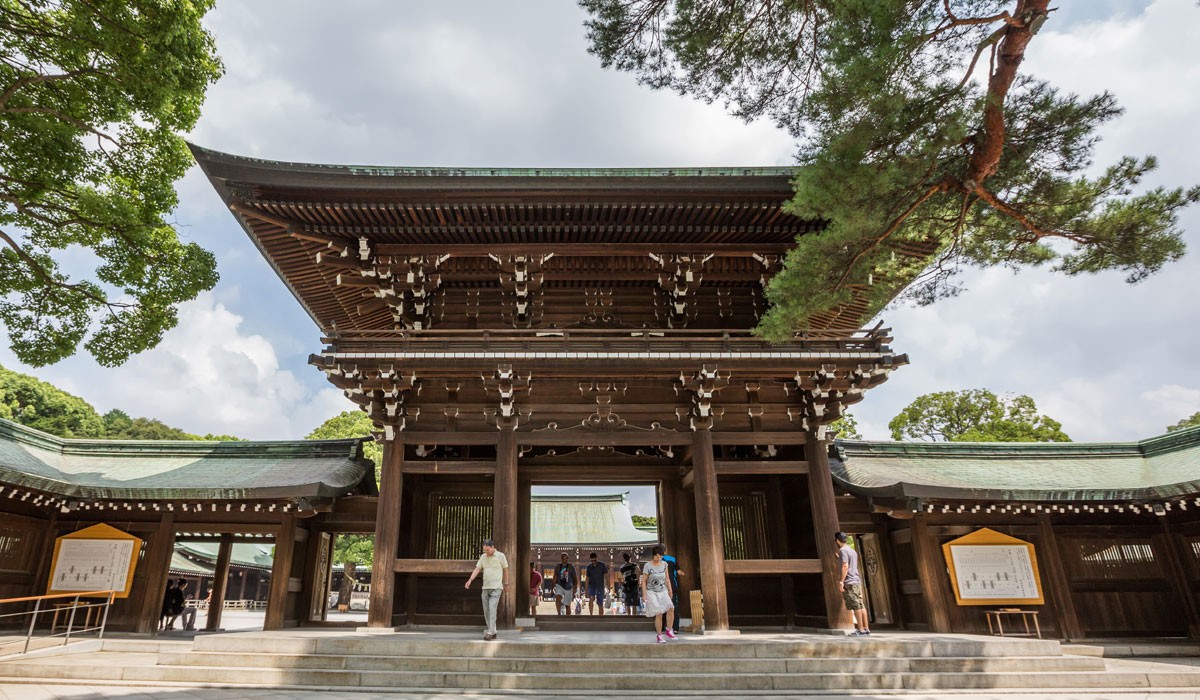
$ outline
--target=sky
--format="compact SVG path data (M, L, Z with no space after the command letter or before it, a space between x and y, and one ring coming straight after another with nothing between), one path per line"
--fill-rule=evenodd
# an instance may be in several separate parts
M768 122L742 123L716 105L639 86L633 76L603 69L587 51L582 11L565 0L413 3L258 0L252 4L223 0L207 17L227 73L209 92L202 117L188 139L202 146L241 155L289 161L419 166L596 167L768 166L794 163L795 142ZM1142 283L1131 287L1118 272L1070 278L1044 270L1019 272L995 269L968 273L962 295L921 309L897 305L879 316L895 333L894 349L912 361L852 410L866 439L888 439L887 421L919 395L934 391L987 388L999 393L1028 394L1077 441L1116 441L1146 438L1200 409L1200 374L1195 357L1200 334L1196 279L1200 278L1200 208L1192 207L1181 219L1192 254ZM331 415L354 407L305 362L320 347L317 328L267 265L196 167L178 185L181 202L174 216L182 235L215 252L222 280L214 290L181 307L180 323L159 346L112 370L79 356L46 368L27 368L0 346L0 365L30 373L83 397L102 412L116 407L197 433L233 434L252 439L301 438ZM1200 9L1194 0L1062 0L1032 44L1022 69L1079 94L1113 91L1127 112L1101 132L1096 164L1112 163L1118 156L1156 154L1161 163L1149 186L1200 183L1200 60ZM652 498L635 496L634 512L645 512Z

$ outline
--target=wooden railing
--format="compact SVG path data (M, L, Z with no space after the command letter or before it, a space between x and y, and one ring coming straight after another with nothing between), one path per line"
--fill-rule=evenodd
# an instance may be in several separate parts
M62 645L68 644L72 636L96 632L99 639L103 638L110 609L116 594L115 590L106 590L0 599L0 610L19 605L27 607L32 603L32 609L0 613L0 625L7 626L10 620L18 622L17 627L26 630L24 639L0 645L0 656L27 653L34 639L53 639L62 638ZM49 634L37 635L37 625L39 617L43 619L51 618ZM20 651L14 651L5 647L20 644ZM79 615L83 615L83 625L76 625ZM57 632L59 627L65 628L61 634ZM29 622L20 621L27 616Z
M339 331L322 339L329 346L328 351L370 353L451 352L715 352L885 352L890 341L889 329L878 327L871 329L838 329L797 333L787 342L771 343L746 331L711 329L524 329L368 330L349 330Z

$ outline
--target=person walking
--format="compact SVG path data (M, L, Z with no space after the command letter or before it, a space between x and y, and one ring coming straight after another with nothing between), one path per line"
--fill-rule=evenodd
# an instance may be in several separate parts
M663 561L667 563L668 569L668 576L670 581L672 593L672 601L677 611L679 606L680 579L685 573L679 568L677 558L669 554L666 546L662 544L663 554ZM676 615L674 619L673 630L675 633L679 633L680 621L680 616Z
M554 576L556 608L559 614L571 614L570 608L579 588L579 579L578 572L575 566L570 564L566 553L562 553L560 563L556 566Z
M540 597L540 592L543 579L543 575L537 570L537 564L531 561L530 566L529 603L531 616L536 616Z
M654 546L651 561L644 565L641 580L641 586L643 613L646 617L653 617L655 621L657 643L664 643L677 638L672 626L675 615L667 563L663 561L664 547Z
M509 585L509 566L506 556L495 548L493 540L485 539L482 544L483 552L464 587L468 590L475 579L482 573L482 601L486 627L484 641L494 640L497 636L496 621L499 604L502 593Z
M188 604L189 597L187 591L188 581L182 577L177 580L177 597L180 603L179 608L179 613L182 618L183 629L187 631L194 631L197 611L196 607Z
M176 580L168 577L161 607L160 614L159 629L162 630L174 629L174 621L178 613L174 612L176 593Z
M841 564L839 582L839 587L846 607L850 612L854 620L855 630L850 636L867 636L871 634L868 623L867 612L865 606L858 567L858 553L848 543L848 537L846 533L838 531L835 536L835 541L838 546L838 557Z
M589 556L590 562L586 568L587 597L588 605L588 614L592 616L594 603L599 607L599 615L604 616L605 594L607 590L608 568L607 564L598 560L597 552L592 552Z
M638 590L640 577L637 565L631 561L631 554L623 551L622 556L624 563L619 570L622 583L622 593L627 615L635 615L638 606L639 594Z

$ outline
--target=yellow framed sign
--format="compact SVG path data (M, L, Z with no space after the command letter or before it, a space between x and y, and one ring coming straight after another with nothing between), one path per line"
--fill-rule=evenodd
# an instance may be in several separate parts
M142 544L141 539L105 524L98 524L57 538L55 542L47 594L76 593L113 590L118 598L127 598L131 591L138 557Z
M958 605L1044 605L1044 597L1034 544L985 528L942 545L943 550Z

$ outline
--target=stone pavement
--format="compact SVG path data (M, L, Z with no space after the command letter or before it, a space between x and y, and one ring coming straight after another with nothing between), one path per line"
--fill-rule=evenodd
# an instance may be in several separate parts
M535 698L539 700L578 700L580 694L562 695L528 694L512 695L478 694L459 690L436 693L411 693L402 691L391 693L315 690L185 688L145 686L118 687L114 686L92 687L57 685L0 685L0 700L302 700L440 700L452 698L469 698L473 700L511 700L522 697ZM1006 700L1200 700L1200 692L1151 692L1137 690L1128 692L1097 693L1082 691L1068 691L1045 693L983 691L966 693L902 693L904 700L983 700L987 699ZM790 696L772 695L773 700L789 697L805 700L847 700L854 698L885 700L898 700L895 693L825 695L809 694ZM690 695L654 695L654 700L681 700L697 697ZM617 693L614 697L625 696L629 693ZM739 695L735 697L754 697L750 695Z

